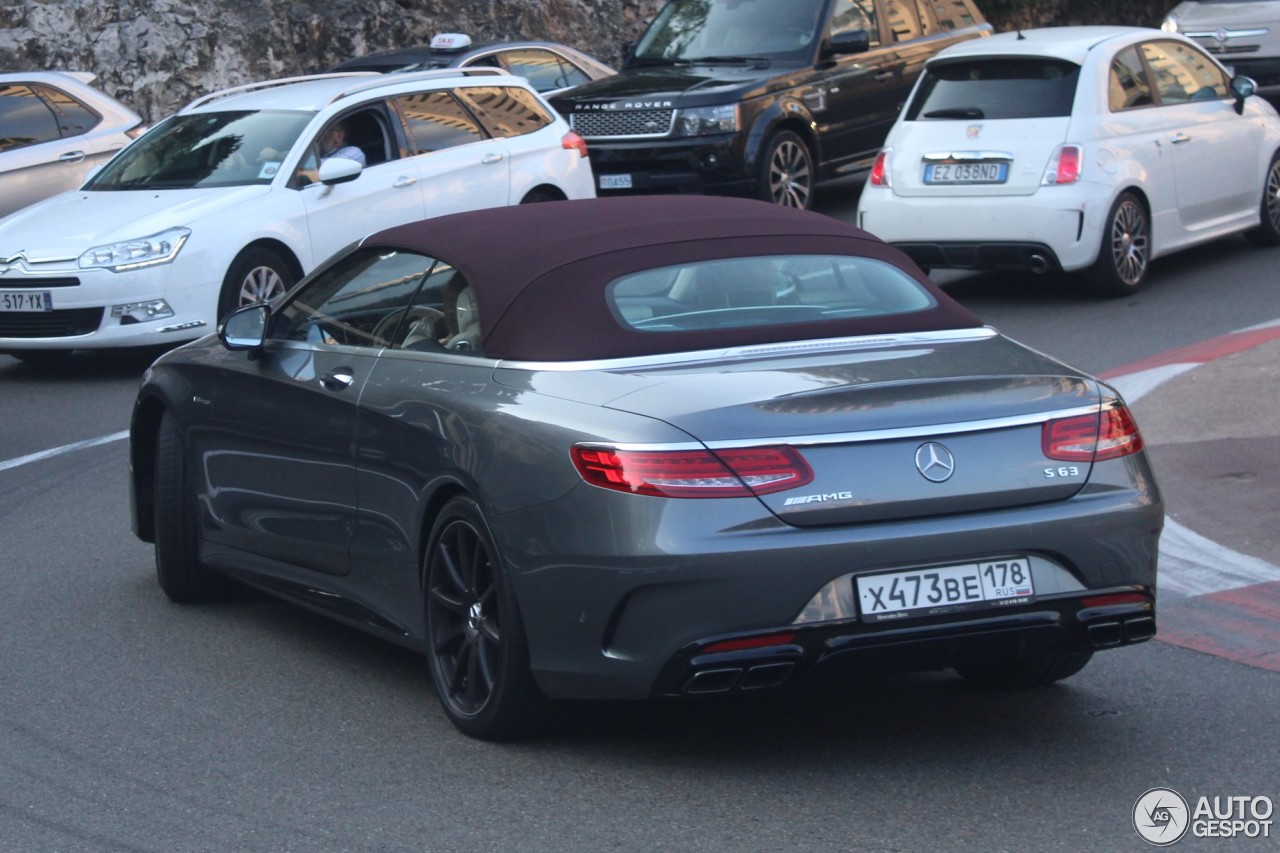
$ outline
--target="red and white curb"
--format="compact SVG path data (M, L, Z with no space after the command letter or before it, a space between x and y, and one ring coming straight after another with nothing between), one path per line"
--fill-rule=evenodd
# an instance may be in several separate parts
M1195 650L1252 666L1280 672L1280 566L1233 550L1193 531L1167 516L1159 556L1160 622L1157 638L1166 643ZM1215 359L1238 353L1280 338L1280 319L1215 338L1099 374L1131 403L1179 375Z

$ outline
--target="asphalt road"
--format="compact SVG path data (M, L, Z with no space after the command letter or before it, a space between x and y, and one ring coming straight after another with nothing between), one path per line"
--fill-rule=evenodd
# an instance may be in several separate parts
M1156 642L1098 655L1083 673L1051 689L1007 693L976 690L943 673L864 683L793 699L741 704L582 706L544 738L513 745L482 744L457 735L439 710L420 658L297 609L255 596L211 607L176 607L155 586L150 549L129 534L123 440L18 464L28 454L124 431L145 355L78 355L66 367L40 371L0 357L0 668L0 849L19 851L432 851L1135 850L1148 849L1131 828L1133 802L1149 788L1166 785L1194 796L1279 795L1280 675ZM1104 302L1079 294L1063 281L1011 275L940 276L948 290L1012 336L1085 369L1099 371L1280 316L1274 281L1279 254L1229 240L1158 263L1148 291L1128 301ZM1274 849L1274 841L1185 841L1177 849ZM848 216L856 185L823 192L823 210Z

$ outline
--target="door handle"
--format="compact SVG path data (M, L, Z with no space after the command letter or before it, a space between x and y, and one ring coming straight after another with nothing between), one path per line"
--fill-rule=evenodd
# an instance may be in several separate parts
M1172 144L1182 144L1191 141L1191 137L1184 133L1180 132L1170 140Z
M481 161L482 164L487 165L495 164L501 162L504 158L502 154L491 153L484 156Z
M354 378L353 371L349 368L338 368L328 373L319 380L321 385L329 390L336 391L344 390L352 385Z
M58 159L61 162L76 163L85 159L86 155L84 151L73 151L61 155Z
M417 178L410 176L401 176L397 178L393 184L393 188L402 188L411 186L417 183Z
M873 79L877 82L884 82L891 79L896 75L891 71L883 71L873 75Z

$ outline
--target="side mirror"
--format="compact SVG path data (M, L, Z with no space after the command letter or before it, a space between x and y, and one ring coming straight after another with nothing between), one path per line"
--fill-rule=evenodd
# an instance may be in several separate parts
M241 307L234 311L223 320L218 329L218 337L229 351L259 349L264 345L270 316L270 307L264 303L260 303Z
M870 37L868 31L864 29L858 29L841 33L832 37L828 49L824 52L830 55L847 55L867 52L870 48Z
M352 181L360 175L363 168L358 161L337 157L331 157L321 162L318 172L318 179L321 184L332 185Z
M1256 92L1257 88L1257 84L1251 77L1240 75L1232 78L1230 82L1230 90L1235 99L1235 109L1238 114L1242 114L1245 100Z

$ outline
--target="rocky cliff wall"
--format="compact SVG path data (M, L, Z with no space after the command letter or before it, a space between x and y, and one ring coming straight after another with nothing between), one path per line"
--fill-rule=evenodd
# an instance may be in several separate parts
M149 121L157 121L201 94L242 83L323 70L346 58L376 50L425 43L437 32L467 32L475 41L522 38L556 41L573 46L614 65L619 61L621 43L636 38L663 0L327 0L207 0L199 5L175 0L0 0L0 70L79 70L97 74L96 86L136 109Z

